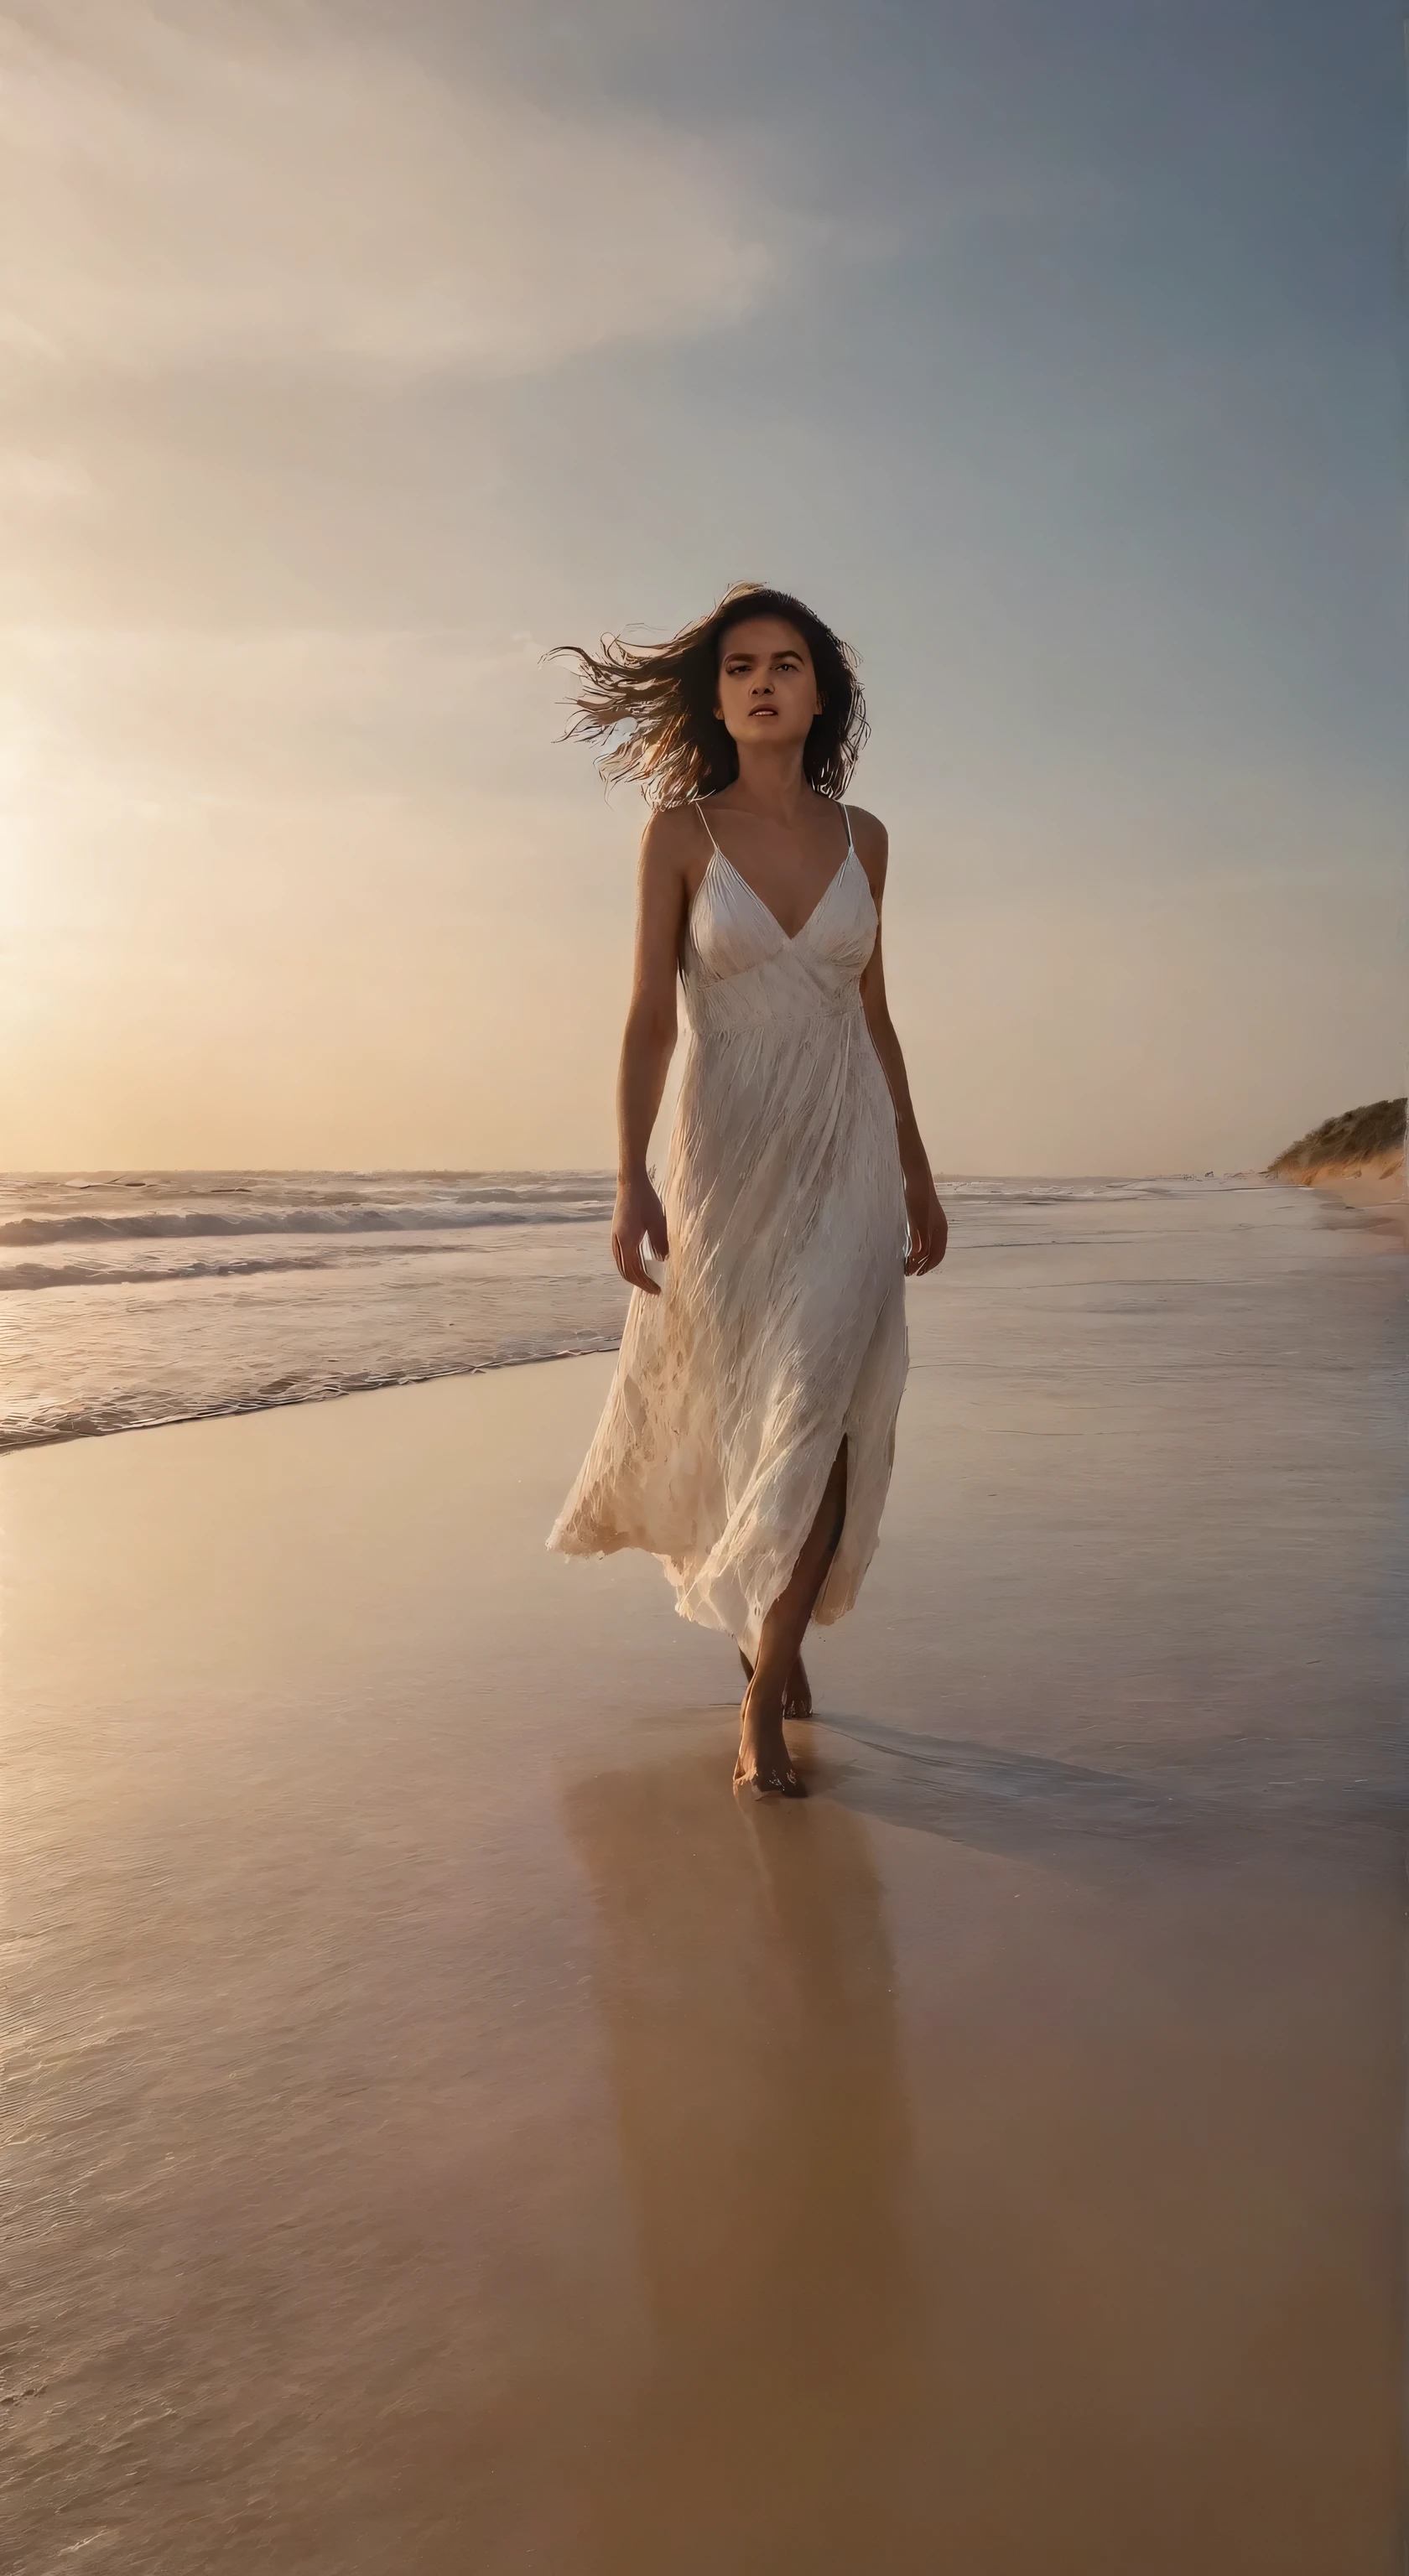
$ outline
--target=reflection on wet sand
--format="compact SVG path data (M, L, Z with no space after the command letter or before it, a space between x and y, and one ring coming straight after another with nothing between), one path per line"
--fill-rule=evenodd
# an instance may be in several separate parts
M843 1718L818 1722L807 1806L741 1810L721 1795L721 1746L576 1784L563 1801L570 1840L591 1884L594 1979L638 2271L636 2350L593 2416L572 2527L583 2571L930 2570L941 2564L1011 2576L1048 2563L1092 2576L1181 2576L1195 2564L1290 2573L1370 2566L1393 2511L1393 2308L1383 2267L1392 2252L1394 2064L1380 2037L1393 2010L1398 1835L1394 1803L1145 1778ZM619 2282L602 2309L604 2350L630 2291Z
M910 2145L897 2045L894 1966L866 1824L824 1798L802 1809L746 1808L721 1796L717 1750L577 1784L565 1800L570 1839L590 1878L598 1931L597 1998L609 2059L647 2323L639 2376L585 2476L584 2569L649 2571L921 2566L928 2511L921 2311L907 2244Z

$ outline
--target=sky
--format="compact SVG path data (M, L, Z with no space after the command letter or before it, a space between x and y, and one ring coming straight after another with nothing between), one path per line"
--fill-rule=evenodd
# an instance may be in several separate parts
M1384 0L751 0L167 0L108 8L0 4L0 1161L11 1168L608 1166L642 806L566 744L559 642L672 631L742 577L796 590L857 646L874 729L852 793L890 826L886 970L924 1137L941 1172L1150 1172L1257 1166L1331 1112L1405 1088L1405 574L1396 254L1405 154L1401 24Z

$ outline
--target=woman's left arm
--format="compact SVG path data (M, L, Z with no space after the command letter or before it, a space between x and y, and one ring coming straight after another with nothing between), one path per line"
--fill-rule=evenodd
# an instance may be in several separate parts
M875 818L852 809L856 854L867 874L878 919L876 942L859 985L868 1027L894 1105L910 1245L905 1266L908 1275L923 1275L942 1261L947 1245L948 1227L912 1105L903 1054L886 999L880 923L889 846L885 829Z

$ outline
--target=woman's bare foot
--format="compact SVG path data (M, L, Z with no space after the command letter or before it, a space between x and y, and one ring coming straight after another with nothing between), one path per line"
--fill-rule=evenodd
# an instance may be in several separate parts
M765 1696L752 1681L741 1705L741 1737L734 1777L735 1789L749 1788L757 1798L774 1794L795 1798L806 1796L806 1790L789 1757L784 1735L782 1709L776 1704L770 1709L764 1703Z
M758 1650L741 1710L741 1743L735 1774L735 1789L748 1785L758 1795L804 1796L807 1791L788 1758L782 1725L796 1676L802 1684L793 1701L793 1714L811 1708L811 1699L800 1663L801 1647L841 1533L845 1506L847 1450L845 1440L838 1451L811 1526L787 1583L767 1610L760 1627Z
M783 1715L785 1721L808 1721L813 1715L811 1688L800 1653L794 1661L785 1690ZM754 1666L740 1648L740 1661L747 1678L752 1682Z

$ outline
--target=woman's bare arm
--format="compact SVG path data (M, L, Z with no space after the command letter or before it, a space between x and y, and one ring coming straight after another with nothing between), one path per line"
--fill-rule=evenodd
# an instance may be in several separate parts
M620 1060L617 1089L618 1185L612 1232L613 1259L624 1280L650 1295L660 1291L645 1270L641 1244L647 1239L656 1258L666 1258L668 1242L664 1211L646 1169L647 1153L677 1036L676 983L680 936L687 893L681 815L669 812L652 816L643 836L638 876L638 903L633 983Z
M906 1264L907 1274L922 1275L943 1259L947 1243L948 1223L936 1192L931 1166L915 1117L901 1045L889 1013L886 995L880 923L888 858L888 841L884 826L872 816L853 809L853 832L858 856L867 874L878 916L877 940L861 980L861 994L869 1031L890 1092L895 1113L910 1242Z

